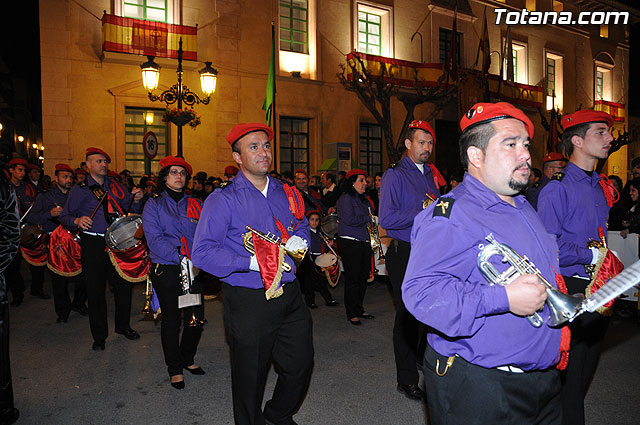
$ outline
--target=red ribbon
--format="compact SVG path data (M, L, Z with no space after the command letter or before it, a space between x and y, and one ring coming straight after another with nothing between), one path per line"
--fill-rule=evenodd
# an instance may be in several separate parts
M297 220L302 220L304 216L305 208L304 204L304 200L297 188L289 186L288 184L283 184L283 188L285 192L288 199L289 204L289 208L292 213Z
M118 184L116 182L112 182L110 185L110 189L114 196L119 199L124 199L125 195L124 189Z
M559 350L559 361L556 367L559 370L563 370L567 367L569 359L570 344L571 336L570 326L566 325L561 328L561 340ZM563 293L567 294L566 284L563 277L560 274L556 273L555 278L558 290Z
M588 289L589 295L593 294L611 279L620 273L624 269L624 265L621 262L611 251L607 249L606 255L598 272L592 283L589 285ZM612 300L606 304L602 307L609 308L613 306L615 300Z
M446 182L444 178L434 164L428 164L431 169L432 173L434 177L434 180L438 189L442 187L446 186Z
M280 258L279 260L280 250L279 245L266 241L253 232L252 237L255 255L260 269L260 274L266 291L269 291L274 284L278 285L280 281L278 274L280 267Z
M620 198L619 192L617 190L613 185L609 179L605 174L600 174L601 179L599 182L603 190L606 200L608 207L612 207L614 203L618 201Z
M189 198L188 200L187 213L187 217L192 219L199 220L200 218L201 211L202 207L202 202L199 200L195 198Z

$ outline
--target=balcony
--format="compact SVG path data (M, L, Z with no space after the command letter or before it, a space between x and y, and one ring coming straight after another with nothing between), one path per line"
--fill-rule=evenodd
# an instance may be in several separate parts
M184 53L182 57L186 60L197 61L197 27L179 25L121 17L105 13L102 18L103 51L139 55L151 55L156 57L178 59L178 42L182 37Z

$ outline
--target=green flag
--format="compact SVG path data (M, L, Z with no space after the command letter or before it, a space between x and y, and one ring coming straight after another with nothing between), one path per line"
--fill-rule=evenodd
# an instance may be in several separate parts
M272 23L272 41L270 62L267 83L265 100L262 109L266 111L266 116L267 124L271 126L271 118L274 107L276 89L275 82L275 29Z

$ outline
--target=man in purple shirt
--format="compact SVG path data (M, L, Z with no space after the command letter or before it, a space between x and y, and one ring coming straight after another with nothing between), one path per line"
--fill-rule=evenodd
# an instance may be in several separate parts
M227 187L206 199L195 234L192 258L194 265L222 280L224 315L231 353L232 393L235 424L294 424L292 417L302 402L310 379L313 361L312 322L310 312L303 302L299 283L292 272L295 268L290 258L285 258L292 270L282 272L281 279L283 294L267 300L257 258L244 248L242 235L247 232L247 225L259 231L276 235L286 242L287 250L308 247L309 227L304 215L304 205L301 195L294 189L267 175L272 164L271 142L274 134L271 128L262 124L248 123L234 126L227 137L240 171ZM272 398L262 407L264 388L271 359L276 363L279 375Z
M132 285L124 280L116 271L108 256L104 235L109 225L121 215L130 212L140 212L143 193L140 188L134 188L131 194L119 183L107 176L110 156L100 148L90 147L86 149L86 162L89 169L87 180L75 186L70 190L67 201L59 218L60 222L70 230L81 230L81 261L88 299L89 317L91 331L94 341L92 348L96 350L105 350L105 341L108 335L107 305L105 294L105 288L107 277L113 290L115 303L115 333L124 335L127 339L134 340L140 337L138 333L130 327L131 297ZM97 213L92 217L94 209ZM101 197L105 192L107 197ZM132 211L127 211L130 205ZM133 196L135 202L131 202Z
M557 246L552 236L547 233L535 211L519 192L527 185L531 166L529 143L533 136L533 124L523 112L506 102L475 104L460 121L462 133L459 143L462 164L467 171L463 183L416 216L411 234L411 253L402 288L403 300L409 312L431 328L424 360L425 383L431 424L560 423L560 382L555 365L560 361L561 331L548 326L534 327L525 316L538 312L545 320L549 315L545 288L534 274L521 275L506 286L492 285L484 278L476 262L489 234L531 260L549 282L555 283L554 270L558 270ZM497 255L488 260L500 271L507 268Z
M587 243L592 240L600 242L600 230L606 235L608 212L614 201L613 190L594 170L597 160L607 158L612 138L610 131L614 119L603 111L581 110L562 118L561 124L564 129L562 147L571 159L563 173L557 174L541 191L538 201L538 212L548 231L557 238L560 257L560 272L564 277L569 294L585 294L585 290L590 281L585 266L598 263L601 251L596 248L588 248ZM568 366L563 375L562 401L563 407L563 424L584 424L584 400L599 357L600 347L608 326L609 318L598 313L585 313L571 323L571 354Z
M389 168L382 177L380 202L380 224L392 238L386 253L386 264L396 303L396 313L393 331L393 341L397 375L397 389L411 399L423 400L425 395L418 385L419 377L416 366L418 356L423 356L419 344L419 322L407 311L402 301L401 287L408 261L411 247L410 242L411 229L415 216L440 196L439 187L434 171L427 163L435 144L435 132L427 122L422 120L414 120L409 126L405 143L407 154L399 163Z

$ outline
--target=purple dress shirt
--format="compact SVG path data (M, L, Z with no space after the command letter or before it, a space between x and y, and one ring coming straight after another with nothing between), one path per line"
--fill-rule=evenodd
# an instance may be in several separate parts
M198 220L187 217L188 200L190 196L186 194L176 203L165 190L157 197L150 197L145 206L142 214L144 231L151 259L153 263L169 265L180 265L180 257L181 237L185 237L189 250L193 249L193 240Z
M268 177L269 181L266 198L240 171L227 187L206 199L195 234L192 252L192 260L195 266L223 280L230 285L259 289L264 289L260 274L250 270L250 253L244 248L242 235L248 231L244 227L248 225L254 229L266 233L280 235L274 218L279 219L291 236L296 235L309 242L309 227L306 218L297 221L289 209L289 203L282 184L279 180ZM287 283L295 280L294 272L283 272L281 283ZM286 261L294 269L292 260L287 256Z
M382 178L380 200L380 226L386 230L388 235L401 241L410 242L411 236L411 230L415 216L423 210L423 203L428 192L434 199L439 197L440 193L435 183L432 171L428 165L424 164L424 173L421 173L417 165L406 155L394 168L387 169Z
M510 365L526 370L541 370L551 367L559 361L561 330L548 327L545 322L540 328L534 328L526 318L510 313L506 289L498 285L490 286L476 264L481 245L486 244L485 237L491 232L498 242L508 245L522 256L527 256L551 284L555 285L554 269L558 270L557 246L552 235L548 234L535 211L523 196L514 197L515 207L504 201L471 175L466 174L463 183L416 216L412 232L410 257L402 287L403 300L409 312L434 330L428 334L428 343L443 356L458 355L473 364L487 368ZM501 272L508 268L494 255L489 261ZM450 217L434 215L434 209L448 210ZM549 316L549 310L546 305L540 315L546 321Z
M43 231L50 233L60 225L59 217L53 217L50 210L58 206L63 207L66 203L68 192L66 194L61 192L57 186L53 186L50 190L39 193L36 198L34 205L27 217L27 221L31 224L38 225L42 225Z
M339 236L345 236L354 238L360 241L369 241L369 235L366 226L371 220L369 214L371 206L368 200L362 199L358 196L346 192L341 195L336 204L337 212L339 220L338 231Z
M599 225L606 234L609 209L603 190L599 183L601 178L595 171L591 176L574 164L570 162L564 170L564 177L560 180L552 180L541 190L538 200L538 212L548 232L556 236L560 254L560 266L561 274L565 276L577 276L588 277L584 266L591 263L593 256L586 244L591 240L600 241L598 230Z

